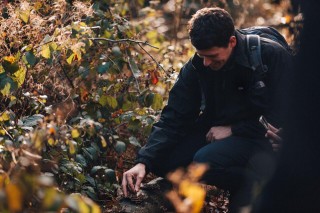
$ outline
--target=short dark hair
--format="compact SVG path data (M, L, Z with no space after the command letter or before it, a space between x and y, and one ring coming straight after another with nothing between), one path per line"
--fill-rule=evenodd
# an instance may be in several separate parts
M188 23L188 30L192 45L199 50L208 49L212 47L227 47L231 36L235 34L235 29L233 20L230 14L226 10L216 7L210 8L204 8L197 11L192 17Z

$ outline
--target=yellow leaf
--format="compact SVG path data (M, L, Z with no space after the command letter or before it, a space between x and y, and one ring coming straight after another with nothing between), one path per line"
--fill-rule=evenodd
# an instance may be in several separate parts
M200 213L203 206L205 198L205 194L206 194L205 190L199 184L193 183L187 180L184 180L180 183L179 188L179 193L185 197L190 203L191 201L192 211L190 212L195 213Z
M0 121L8 121L10 118L8 111L6 111L2 113L0 117Z
M118 106L118 102L117 101L114 97L105 95L102 95L99 100L99 102L102 106L106 106L107 105L113 109L114 109Z
M95 204L91 205L91 213L101 213L101 209L100 209L99 205L98 205L94 203Z
M87 206L85 202L84 204L84 202L79 200L78 205L79 205L79 209L80 211L78 212L85 213L90 213L90 209L88 205Z
M42 3L38 1L38 3L37 1L34 5L35 10L37 11L42 7Z
M9 183L6 187L6 192L8 205L10 212L17 212L22 210L22 193L17 185L13 183Z
M25 79L26 75L26 71L22 66L20 69L13 74L13 79L17 82L19 87L22 85Z
M71 134L72 138L78 138L80 135L79 131L76 129L72 129Z
M26 10L24 11L20 11L19 16L22 21L27 24L29 20L30 14L30 10Z
M107 147L107 143L104 137L103 136L99 136L101 137L101 144L103 148Z
M54 146L55 144L55 140L54 139L50 137L48 140L48 144L51 146Z
M5 96L6 96L10 95L10 91L11 85L10 83L6 83L4 87L1 91L1 93Z
M49 45L43 45L41 49L42 49L41 52L41 54L44 58L49 59L51 57L51 53Z
M68 57L67 62L69 64L71 64L73 61L75 57L75 54L73 53Z
M0 74L4 73L5 71L2 65L0 63Z
M0 129L0 135L4 136L6 133L6 131L2 129ZM1 120L0 119L0 121L1 121Z
M44 200L43 198L42 204L45 209L49 209L54 203L56 199L55 199L58 195L57 191L53 188L50 188L46 190L45 193Z
M8 181L8 176L5 174L1 174L0 177L0 189L2 189L7 181Z
M16 58L13 56L7 56L3 57L3 59L4 60L12 64L15 62Z
M72 141L69 141L68 146L69 144L69 153L71 154L75 154L76 152L76 142Z

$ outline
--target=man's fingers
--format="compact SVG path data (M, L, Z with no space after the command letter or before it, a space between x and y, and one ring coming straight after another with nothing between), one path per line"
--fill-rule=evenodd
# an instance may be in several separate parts
M135 190L137 193L140 189L140 186L142 181L144 177L145 176L140 175L142 176L139 175L137 178L135 186Z
M134 188L133 179L133 175L132 174L128 174L127 177L127 179L129 187L132 191L133 192L135 192Z
M282 138L280 137L275 133L269 130L268 132L267 130L267 137L271 138L275 143L278 142L278 143L282 141Z
M124 174L123 176L122 183L122 187L124 195L126 198L128 196L127 189L127 183L126 176L128 175Z

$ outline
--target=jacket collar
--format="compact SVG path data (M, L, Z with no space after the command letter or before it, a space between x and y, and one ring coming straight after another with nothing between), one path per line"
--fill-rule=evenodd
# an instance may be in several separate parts
M237 29L235 32L235 35L237 40L237 44L229 60L233 60L226 63L231 64L229 63L233 61L238 64L245 67L250 68L251 68L249 61L248 55L246 49L246 40L245 35L241 34ZM198 70L206 69L207 67L206 68L203 64L203 59L201 58L196 54L192 57L191 61L194 68Z

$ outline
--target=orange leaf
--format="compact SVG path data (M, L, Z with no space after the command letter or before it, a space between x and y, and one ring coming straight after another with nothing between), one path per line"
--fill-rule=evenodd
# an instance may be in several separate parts
M13 183L9 183L6 187L6 191L8 204L10 212L17 212L22 210L22 193L17 185Z

